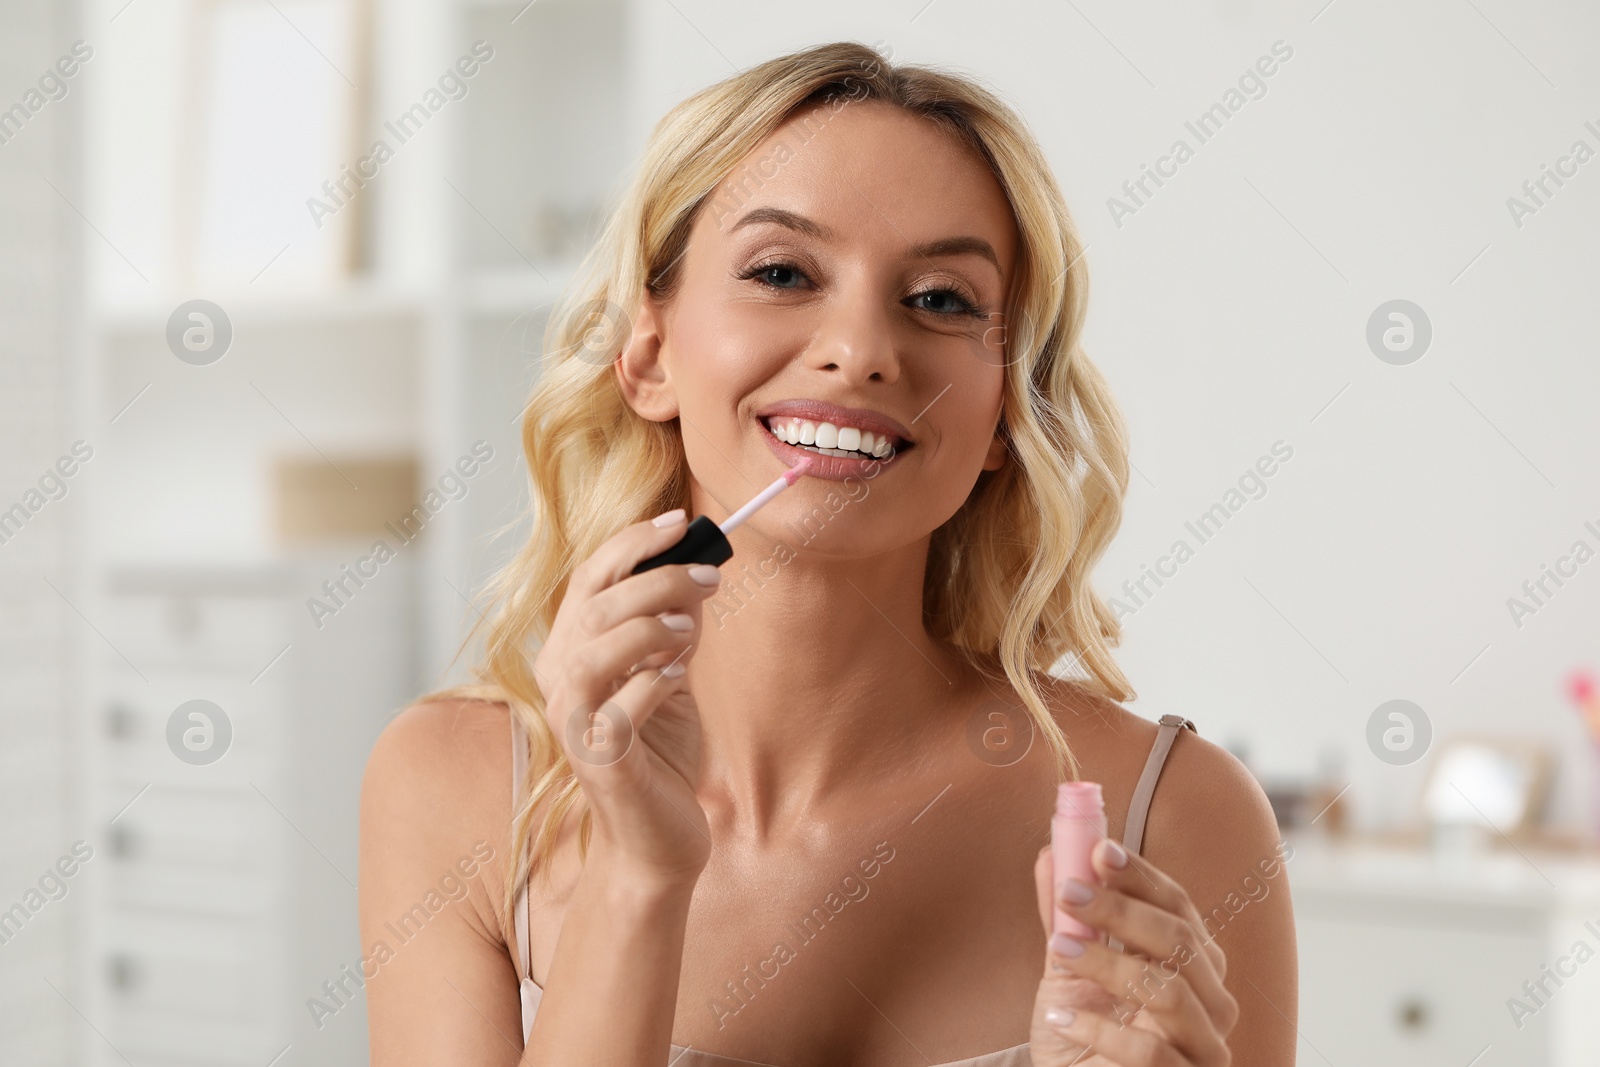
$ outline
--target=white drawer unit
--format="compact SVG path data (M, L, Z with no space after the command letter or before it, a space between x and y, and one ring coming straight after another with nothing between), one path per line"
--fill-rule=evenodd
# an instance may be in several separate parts
M412 675L414 614L410 564L399 559L320 631L305 606L333 565L329 558L306 556L290 564L239 568L127 568L111 572L102 601L106 646L99 660L87 734L93 810L108 813L92 843L85 955L92 1017L107 1040L88 1047L95 1067L205 1064L262 1067L289 1046L283 1063L340 1065L365 1061L365 1010L342 1011L318 1029L305 1002L361 952L356 926L357 810L362 769L376 735L418 689ZM205 761L205 721L182 722L202 755L181 759L168 731L175 709L192 700L211 701L226 715L229 737L221 758ZM221 744L219 724L211 723L210 744Z
M1506 850L1477 855L1434 856L1425 852L1357 845L1329 845L1315 840L1295 843L1296 853L1287 865L1295 908L1300 968L1300 1062L1381 1067L1592 1067L1600 1060L1600 899L1600 861Z

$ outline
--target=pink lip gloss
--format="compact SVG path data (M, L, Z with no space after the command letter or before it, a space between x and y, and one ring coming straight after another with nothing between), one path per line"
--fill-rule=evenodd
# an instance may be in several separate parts
M1058 786L1057 808L1051 823L1051 849L1053 865L1052 906L1054 913L1053 933L1061 932L1082 940L1102 940L1100 932L1063 911L1057 902L1061 888L1070 877L1094 886L1099 881L1092 868L1091 853L1096 843L1106 837L1106 821L1100 783L1078 781L1062 783Z

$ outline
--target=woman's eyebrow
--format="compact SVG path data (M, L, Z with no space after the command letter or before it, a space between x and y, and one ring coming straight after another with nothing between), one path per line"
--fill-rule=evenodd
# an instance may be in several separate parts
M999 273L1004 274L995 251L989 242L976 236L956 236L925 243L912 249L914 254L927 258L952 255L977 254L991 262Z
M797 213L780 208L767 206L754 209L745 215L728 230L729 234L745 226L763 223L774 223L824 241L832 240L833 236L831 231L817 223Z
M1003 275L1004 271L992 246L988 241L976 236L953 236L924 243L909 249L912 255L923 258L976 254L986 259ZM789 210L767 206L754 209L745 215L729 229L731 233L745 226L763 223L773 223L823 241L833 240L832 231L805 217Z

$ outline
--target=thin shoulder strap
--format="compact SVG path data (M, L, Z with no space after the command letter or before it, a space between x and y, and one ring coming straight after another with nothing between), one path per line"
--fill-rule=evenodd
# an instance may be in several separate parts
M1135 787L1125 824L1122 844L1130 854L1140 854L1147 815L1156 785L1169 752L1179 731L1185 728L1197 733L1197 729L1191 721L1183 717L1167 714L1158 719L1158 734L1140 778ZM1118 938L1108 937L1108 946L1114 951L1120 952L1123 946Z
M1185 728L1197 733L1196 725L1182 716L1168 714L1160 716L1157 737L1132 796L1123 834L1123 845L1130 853L1140 854L1146 821L1154 791L1168 754L1179 730Z
M516 962L519 981L531 976L531 948L530 935L531 919L528 887L525 883L520 887L513 909L514 936L517 942ZM512 738L512 804L513 818L520 799L520 789L526 774L528 758L526 733L515 710L511 708L510 715ZM508 857L508 862L514 862L513 857Z

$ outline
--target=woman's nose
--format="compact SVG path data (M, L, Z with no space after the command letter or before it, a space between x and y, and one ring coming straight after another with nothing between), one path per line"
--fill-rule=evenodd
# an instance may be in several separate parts
M900 362L895 346L891 309L884 308L881 299L865 294L855 294L829 309L806 354L806 365L825 372L839 374L847 384L854 386L871 382L891 385L899 378Z

